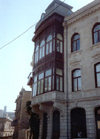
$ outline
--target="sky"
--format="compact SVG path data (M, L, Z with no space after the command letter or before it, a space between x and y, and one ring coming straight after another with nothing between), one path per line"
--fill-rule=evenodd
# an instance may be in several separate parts
M0 109L4 109L4 106L7 106L7 111L15 111L16 106L15 101L20 92L22 88L22 86L26 90L32 90L27 85L28 80L27 78L29 74L32 70L32 68L30 64L32 60L32 57L34 49L34 43L32 42L32 38L34 35L35 27L33 26L31 29L15 41L11 43L2 49L0 49ZM38 21L40 19L41 15L52 1L53 0L0 0L0 48L12 40L29 28L31 25L35 25ZM73 7L73 11L75 11L93 1L94 0L65 0L64 2L72 6Z

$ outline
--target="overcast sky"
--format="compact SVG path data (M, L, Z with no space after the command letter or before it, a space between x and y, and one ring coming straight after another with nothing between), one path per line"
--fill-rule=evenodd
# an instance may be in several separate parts
M32 58L34 47L34 43L32 42L32 38L34 34L34 28L33 26L28 32L12 43L6 47L2 49L0 49L0 109L4 109L4 106L7 106L7 111L14 111L15 109L15 100L17 97L22 87L26 89L26 90L30 90L30 89L27 85L27 78L32 69L30 65ZM41 14L45 11L46 7L53 1L51 0L0 0L0 48L7 43L18 36L19 35L32 25L36 23L40 18ZM73 6L73 11L75 11L82 7L90 2L94 1L92 0L65 0L65 4L66 3L70 5Z

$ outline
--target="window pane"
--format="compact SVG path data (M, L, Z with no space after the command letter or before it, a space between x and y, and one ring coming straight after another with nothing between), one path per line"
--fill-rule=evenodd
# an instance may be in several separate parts
M43 93L43 80L41 80L41 91L39 92Z
M48 82L46 77L45 82L45 91L47 91L47 86Z
M37 90L37 83L34 83L33 86L33 96L36 96Z
M37 76L38 75L34 76L34 82L37 82Z
M47 43L46 46L46 56L48 54L49 48Z
M36 53L39 49L39 45L37 45L35 51Z
M53 51L55 51L55 39L53 39Z
M54 89L54 75L52 78L52 89Z
M80 50L80 40L77 40L77 50Z
M73 41L72 47L72 51L76 51L76 41Z
M59 77L56 76L56 89L59 90Z
M81 78L78 78L78 90L81 90Z
M99 37L98 38L100 43L100 30L99 32Z
M94 33L94 43L97 43L98 41L98 32Z
M53 52L52 51L52 41L50 41L49 46L49 53Z
M45 47L43 45L43 49L42 47L43 51L42 52L42 57L44 57Z
M80 38L80 35L78 34L76 35L74 35L73 40L76 40Z
M62 35L61 34L57 34L57 39L62 40L63 40Z
M95 25L94 32L100 30L100 25L97 25L96 27Z
M57 47L57 52L60 52L60 43L58 39L57 41L57 45L56 43Z
M39 80L43 78L44 77L44 73L40 73L42 74L39 74Z
M60 77L60 91L63 91L63 84L62 86L63 80L62 82L62 77Z
M61 75L63 75L62 69L58 69L57 67L56 72L56 74Z
M74 91L77 91L77 79L74 79L73 86Z
M38 83L38 94L40 94L40 80Z
M40 47L40 60L42 57L42 49Z
M98 73L97 76L97 87L100 87L100 73Z
M96 67L96 72L100 72L100 64L97 64Z
M46 41L48 42L48 41L52 40L52 35L49 35Z
M62 42L60 42L60 51L62 54L63 51Z
M51 69L50 69L46 71L45 74L46 77L51 75L52 71Z
M77 77L81 76L81 71L79 70L75 70L73 74L73 77Z
M41 46L45 45L45 41L44 40L40 43L40 47L43 47Z
M49 77L48 80L48 89L50 92L51 88L51 77Z

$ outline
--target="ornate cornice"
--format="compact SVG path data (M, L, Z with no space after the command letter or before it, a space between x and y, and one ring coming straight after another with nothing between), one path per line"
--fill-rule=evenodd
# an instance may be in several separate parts
M63 26L64 24L64 26L72 24L77 21L84 17L88 16L98 10L100 10L100 1L95 1L82 8L75 12L70 16L65 18Z

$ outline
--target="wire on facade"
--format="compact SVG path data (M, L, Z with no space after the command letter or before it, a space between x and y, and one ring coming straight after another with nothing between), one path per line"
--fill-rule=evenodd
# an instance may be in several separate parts
M32 28L36 25L36 23L32 25L27 29L19 35L12 40L7 43L4 45L0 47L0 50L4 48L12 43L18 39L26 33ZM55 8L48 14L45 16L48 16L61 5L63 4L60 4ZM65 2L65 1L66 0L62 1Z

